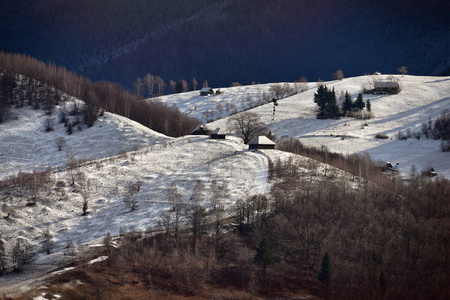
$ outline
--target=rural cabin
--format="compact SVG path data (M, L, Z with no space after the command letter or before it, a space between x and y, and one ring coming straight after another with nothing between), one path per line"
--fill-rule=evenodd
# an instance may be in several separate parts
M376 92L381 93L388 93L392 94L393 93L397 93L400 91L400 87L398 82L392 81L376 81L374 84L374 88Z
M189 134L194 135L209 135L210 133L209 129L203 124L200 124Z
M394 172L398 171L397 166L398 168L398 162L395 167L389 162L377 161L373 162L375 163L376 167L380 169L383 172Z
M429 166L425 167L421 170L421 172L422 176L425 177L433 177L437 176L437 172L435 171L433 167Z
M213 89L209 87L204 87L206 88L202 88L200 91L200 95L202 96L205 96L214 95L214 93Z
M258 136L250 141L248 145L249 145L249 149L275 149L275 143L265 136Z
M211 132L211 139L225 139L226 137L226 133L222 130L220 128L216 128L215 130Z

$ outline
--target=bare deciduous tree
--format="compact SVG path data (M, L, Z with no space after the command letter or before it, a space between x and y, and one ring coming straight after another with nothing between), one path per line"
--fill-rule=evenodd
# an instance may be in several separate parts
M50 254L54 246L53 237L53 236L48 229L43 233L44 242L43 240L43 250L48 254Z
M401 72L402 76L403 77L407 72L407 68L406 66L402 66L397 69L400 74Z
M82 193L83 203L82 201L82 206L83 216L87 215L88 211L89 197L89 192L87 191L83 191Z
M67 160L66 165L72 181L71 184L72 185L76 184L75 183L75 172L78 167L78 162L74 155L73 154L69 152L67 155Z
M224 109L222 104L219 101L216 105L217 115L217 116L220 120L222 118Z
M261 120L257 113L250 112L244 112L234 116L229 119L228 127L230 131L234 132L243 138L246 145L249 141L258 136L266 134L267 129L265 125Z
M193 189L192 195L190 200L191 200L194 205L201 206L204 199L204 191L205 187L204 183L200 180L196 180L196 182Z
M195 91L197 87L198 83L198 82L195 77L194 79L193 77L190 88L191 91Z
M54 130L54 118L52 117L46 117L44 120L44 128L46 132L49 132Z
M299 81L299 83L298 88L299 92L303 92L308 90L309 89L308 86L308 82L306 77L302 76Z
M104 237L103 242L103 243L105 247L105 254L109 256L111 252L112 244L112 238L110 233L108 232L106 236Z
M139 76L133 84L133 89L136 94L140 99L142 95L142 91L144 86L144 80L141 78Z
M124 200L124 202L131 210L135 210L137 207L137 202L136 195L140 190L142 183L141 181L133 182L130 181L128 184L128 192Z
M146 74L143 80L148 93L149 97L152 97L154 92L154 88L156 83L155 76L154 76L150 74Z
M342 70L340 69L338 70L334 73L333 74L333 78L337 80L342 80L344 78L344 74Z
M228 186L225 182L221 184L216 181L218 180L213 180L211 184L212 198L213 196L212 202L213 206L213 210L217 210L215 209L222 210L223 208L224 202L227 196L229 191Z
M155 79L156 89L157 87L158 92L157 94L158 96L163 95L164 91L166 87L166 83L164 81L160 76L156 76Z
M172 209L175 210L177 205L181 202L181 195L175 182L172 182L167 194L168 201L172 203Z
M169 82L169 86L172 93L176 93L177 89L177 83L173 80L171 79Z
M65 141L64 137L59 137L55 139L55 143L58 148L58 151L61 151L63 146L66 144L66 139Z

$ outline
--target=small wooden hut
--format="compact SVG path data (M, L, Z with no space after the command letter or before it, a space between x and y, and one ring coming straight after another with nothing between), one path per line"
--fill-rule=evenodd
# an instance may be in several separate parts
M202 88L200 91L200 95L202 96L205 96L214 95L214 93L213 89L209 87L204 87L206 88Z
M211 132L211 139L225 139L226 137L226 133L222 130L220 128L216 128L215 130Z
M249 145L249 149L275 149L275 143L265 136L258 136L250 141L248 144Z
M191 133L191 135L209 135L210 131L209 130L204 124L199 124Z
M421 172L422 176L425 177L433 177L437 176L437 172L435 171L433 167L429 166L425 167L421 170Z
M376 92L381 93L386 93L395 94L400 92L400 87L398 82L392 81L376 81L374 84L374 88Z

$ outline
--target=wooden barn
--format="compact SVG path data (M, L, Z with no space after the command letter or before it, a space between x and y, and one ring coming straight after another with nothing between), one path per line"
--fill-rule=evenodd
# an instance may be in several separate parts
M226 133L222 130L220 128L216 128L215 130L211 132L211 139L225 139L226 137Z
M433 177L437 176L437 172L435 171L433 167L429 166L425 167L421 170L421 172L422 176L425 177Z
M398 170L398 162L394 167L391 162L375 161L374 163L376 167L380 169L383 172L397 172Z
M374 88L376 92L383 93L389 93L391 94L400 92L400 87L398 82L392 81L376 81L374 84Z
M189 134L194 135L209 135L210 133L209 129L203 124L200 124Z
M250 141L248 145L249 145L249 149L275 149L275 143L265 136L258 136Z
M209 87L204 87L206 88L202 88L200 91L200 95L202 96L205 96L214 95L214 93L213 89Z

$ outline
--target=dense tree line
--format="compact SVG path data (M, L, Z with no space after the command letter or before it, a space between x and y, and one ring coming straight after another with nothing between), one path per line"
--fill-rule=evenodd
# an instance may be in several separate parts
M136 95L127 92L121 85L104 81L96 82L92 82L85 77L79 76L63 67L59 67L51 63L46 64L28 56L1 52L0 55L0 67L10 72L14 72L36 80L42 84L50 86L67 94L81 99L86 102L87 112L87 122L92 123L94 115L88 109L100 108L124 116L140 123L154 130L170 136L180 136L188 133L200 123L199 121L182 113L175 107L171 107L157 101L143 101ZM3 89L2 95L0 99L0 103L4 103L6 98L3 95L10 92ZM0 107L5 107L5 105L0 105Z
M320 271L320 260L325 252L329 253L330 274L329 279L330 291L336 298L369 299L445 299L450 292L446 284L450 259L446 250L450 245L445 225L450 215L450 209L448 201L450 182L443 178L433 181L414 175L408 185L404 185L400 180L385 180L383 184L373 184L370 180L358 189L349 178L329 177L322 177L312 184L309 178L301 175L301 169L308 166L294 160L289 162L274 162L275 177L279 181L272 187L272 195L276 204L274 212L258 228L265 226L270 234L270 241L279 252L275 254L292 265L296 265L306 274L309 268Z

